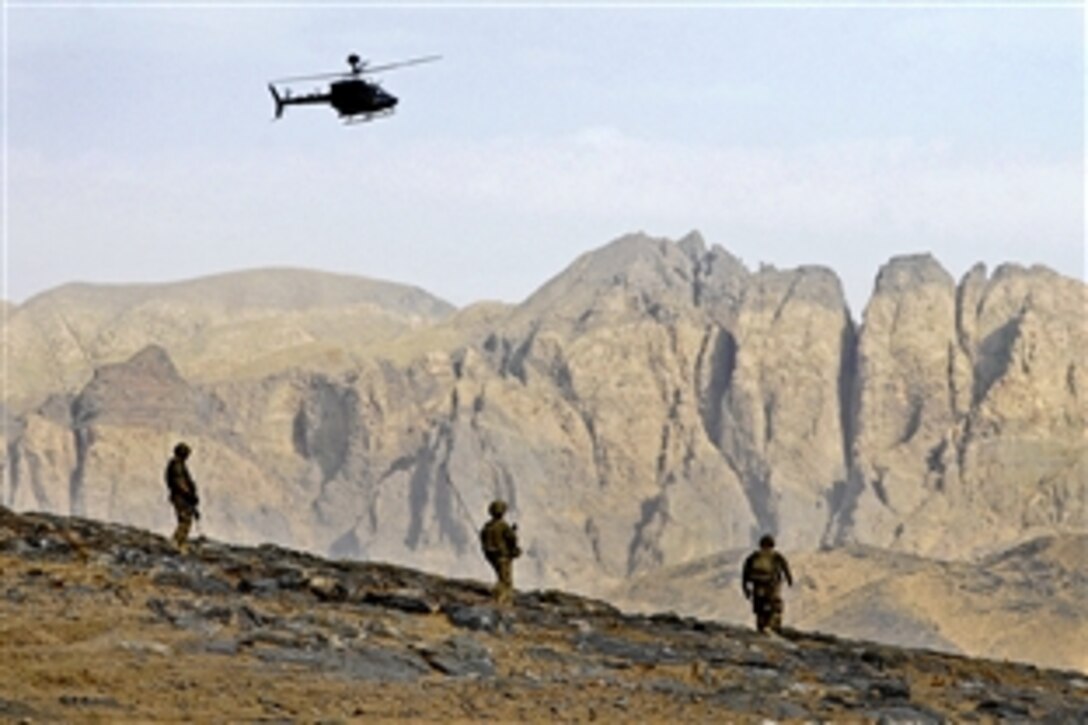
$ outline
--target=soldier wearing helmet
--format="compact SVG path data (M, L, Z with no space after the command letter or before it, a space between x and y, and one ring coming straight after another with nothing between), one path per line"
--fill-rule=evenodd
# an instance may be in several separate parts
M190 445L180 441L174 448L173 456L167 464L164 476L169 492L169 499L175 510L177 521L177 526L173 536L174 545L182 554L188 550L187 539L193 520L199 518L199 499L195 483L186 466L186 461L191 453Z
M787 560L775 550L775 541L771 535L767 534L760 539L760 548L749 555L744 562L742 573L742 587L746 598L752 601L758 631L764 633L769 629L777 633L781 633L784 604L781 594L781 584L783 580L792 587L792 577Z
M517 539L516 525L510 525L503 518L507 510L507 504L501 500L494 500L487 509L491 518L480 531L480 538L484 556L495 571L498 581L493 591L496 600L501 604L510 602L513 595L512 570L512 561L521 554Z

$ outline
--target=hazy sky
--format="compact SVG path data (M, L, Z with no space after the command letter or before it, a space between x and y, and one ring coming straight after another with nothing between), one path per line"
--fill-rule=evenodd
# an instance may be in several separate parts
M695 228L750 266L824 264L838 271L857 315L880 265L896 254L930 251L957 277L977 261L1039 263L1085 278L1085 13L1077 1L1040 7L858 4L849 7L715 6L367 6L355 4L8 2L4 11L5 298L17 301L67 281L136 282L171 280L242 268L300 266L416 284L458 305L482 299L521 300L580 254L633 230L676 239ZM274 77L343 69L350 51L378 63L436 53L444 60L382 75L385 87L402 101L393 118L345 128L327 107L293 107L275 124L266 82Z

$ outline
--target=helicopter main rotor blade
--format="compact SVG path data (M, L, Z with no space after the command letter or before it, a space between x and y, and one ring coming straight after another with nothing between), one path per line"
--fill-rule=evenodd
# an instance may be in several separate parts
M319 80L342 77L348 76L352 75L350 71L340 71L336 72L322 73L309 75L295 76L276 79L269 82L274 84L283 83L288 83L312 80Z
M432 55L376 66L365 66L361 68L361 72L365 74L375 73L397 68L436 61L443 57L440 55Z
M273 84L298 82L312 80L322 80L334 78L346 78L375 73L408 66L437 61L443 57L440 55L431 55L375 66L369 66L366 61L361 62L358 67L348 71L332 72L287 77L271 80Z

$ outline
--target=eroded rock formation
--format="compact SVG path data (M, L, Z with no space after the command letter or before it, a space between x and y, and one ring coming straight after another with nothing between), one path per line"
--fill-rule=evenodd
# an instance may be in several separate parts
M2 504L112 519L162 531L171 525L160 472L176 437L190 441L210 534L239 542L272 541L338 557L385 560L457 575L487 576L475 537L490 498L507 498L527 549L518 571L522 582L600 593L635 575L747 545L768 529L790 550L853 542L951 558L968 558L1037 534L1088 530L1086 506L1085 285L1041 268L972 269L959 284L929 255L893 259L881 270L860 326L851 319L837 276L825 267L748 270L728 252L692 234L678 242L632 234L583 256L519 306L479 306L457 312L418 291L338 280L337 292L297 306L270 291L291 278L244 277L251 295L233 296L204 280L196 303L185 285L168 288L169 316L148 313L165 305L151 288L116 295L82 288L78 311L69 305L70 288L13 312L9 343L21 351L12 370ZM62 318L81 348L47 343ZM171 324L202 320L182 335Z

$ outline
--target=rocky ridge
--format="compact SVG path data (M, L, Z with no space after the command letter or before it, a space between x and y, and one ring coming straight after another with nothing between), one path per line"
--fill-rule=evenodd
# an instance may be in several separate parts
M392 339L405 330L441 320L455 311L453 306L417 288L366 278L297 269L267 269L231 273L180 282L133 285L69 284L40 294L4 314L7 334L1 344L8 382L5 403L20 407L48 394L77 392L100 365L121 362L151 344L166 348L188 377L201 380L245 374L248 367L270 356L269 366L277 367L276 354L290 348L309 348L315 361L329 354L328 344L349 340L360 345Z
M887 646L796 631L779 638L672 614L629 615L606 603L553 591L521 591L513 607L496 608L480 582L449 580L393 566L322 559L272 546L245 548L205 539L196 542L189 556L177 556L162 537L128 527L75 518L17 514L0 507L0 655L0 717L21 721L298 719L332 721L353 719L496 720L694 719L739 722L812 719L926 723L1007 720L1062 723L1088 719L1088 679L1074 673Z

